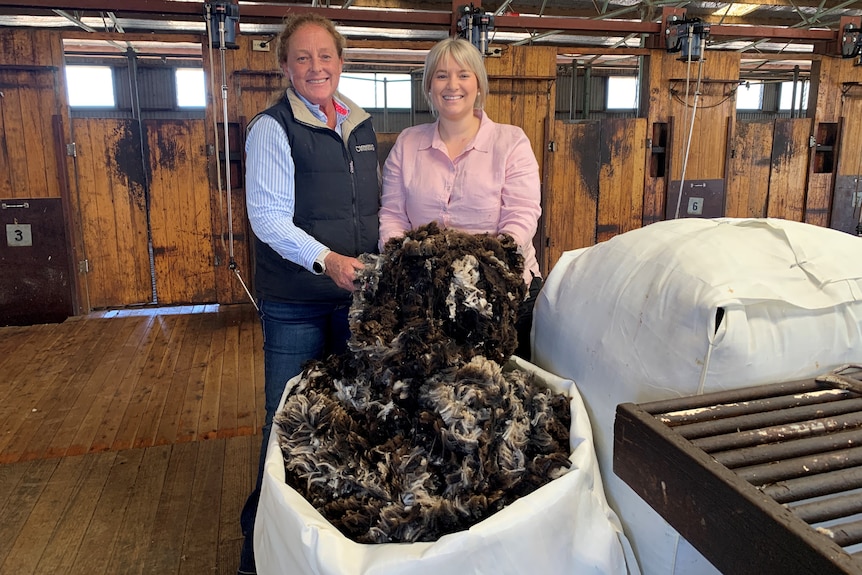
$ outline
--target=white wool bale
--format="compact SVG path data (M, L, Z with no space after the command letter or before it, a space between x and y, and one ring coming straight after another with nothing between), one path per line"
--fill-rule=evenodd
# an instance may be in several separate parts
M626 402L638 403L743 387L813 377L845 363L862 361L862 239L837 231L783 219L684 219L661 222L620 235L598 245L565 253L551 272L536 303L533 330L533 361L544 369L576 382L593 424L596 450L609 502L618 513L644 574L685 574L714 573L715 569L613 472L613 429L616 405Z
M275 432L270 434L254 537L256 563L259 574L326 575L449 575L491 573L495 575L548 574L570 573L604 575L628 573L627 563L634 560L618 519L606 502L593 446L591 426L577 390L570 381L552 375L518 358L512 357L512 367L536 373L538 380L558 392L569 395L572 419L570 439L572 467L564 474L467 530L446 535L434 542L387 544L359 544L345 537L296 491L285 483L284 463ZM288 384L281 403L298 380L298 376Z

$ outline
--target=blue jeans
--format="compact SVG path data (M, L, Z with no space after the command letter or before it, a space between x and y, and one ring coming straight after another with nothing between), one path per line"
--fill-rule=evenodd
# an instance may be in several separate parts
M266 451L273 419L288 381L301 372L303 366L309 359L322 359L332 354L339 354L345 351L350 334L348 321L349 303L289 303L261 300L258 305L263 331L264 345L265 397L265 423L262 429L263 436L256 484L242 511L240 522L245 539L240 562L240 572L255 573L253 553L253 529L261 488Z

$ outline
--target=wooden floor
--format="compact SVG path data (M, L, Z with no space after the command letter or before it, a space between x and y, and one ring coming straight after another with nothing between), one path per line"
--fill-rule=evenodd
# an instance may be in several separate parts
M261 329L252 305L93 313L69 319L60 324L0 328L0 575L84 573L120 575L138 573L235 574L242 540L237 519L256 475L263 411L263 374Z

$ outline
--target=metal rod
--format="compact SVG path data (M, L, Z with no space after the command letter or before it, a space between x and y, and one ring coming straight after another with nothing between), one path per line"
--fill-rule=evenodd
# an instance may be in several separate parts
M837 495L831 498L787 507L792 513L807 523L816 523L853 515L857 513L862 513L862 494L856 492Z
M721 419L736 416L773 411L817 403L841 400L849 397L848 393L838 390L825 390L791 395L719 404L693 409L686 409L657 415L658 419L667 425L672 427Z
M862 468L843 469L815 475L780 481L770 485L766 485L759 488L763 493L779 503L786 503L862 488Z
M789 458L826 452L844 448L862 445L862 428L849 431L788 441L783 434L769 434L770 438L757 445L738 449L734 449L709 454L725 467L732 469L737 467L755 465L761 463L784 460Z
M762 445L783 441L789 441L857 428L862 426L862 412L857 412L850 414L844 414L842 418L828 417L818 418L800 422L792 422L786 425L780 425L760 427L743 431L699 438L692 440L692 444L707 453L711 453Z
M762 485L805 476L815 476L820 473L857 466L862 466L862 447L857 447L827 453L816 456L795 458L787 460L733 470L739 477L755 485Z
M826 528L820 528L819 531L827 535L838 545L844 547L856 544L862 542L862 520L847 523Z
M822 404L808 405L771 412L726 418L721 420L711 421L678 426L674 428L680 435L688 439L692 439L766 427L792 423L798 423L803 424L811 420L825 418L862 411L862 399L848 399Z
M655 415L687 409L692 409L726 403L732 403L812 391L823 388L814 379L791 382L776 383L705 394L699 396L678 398L645 403L638 406L648 413Z

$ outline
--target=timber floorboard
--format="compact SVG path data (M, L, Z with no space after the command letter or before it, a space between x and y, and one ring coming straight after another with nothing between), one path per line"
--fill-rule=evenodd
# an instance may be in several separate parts
M263 417L263 363L259 320L252 305L206 306L105 311L71 318L59 324L0 327L0 575L55 574L235 574L242 540L239 525L239 514L255 479L261 439L259 432Z

